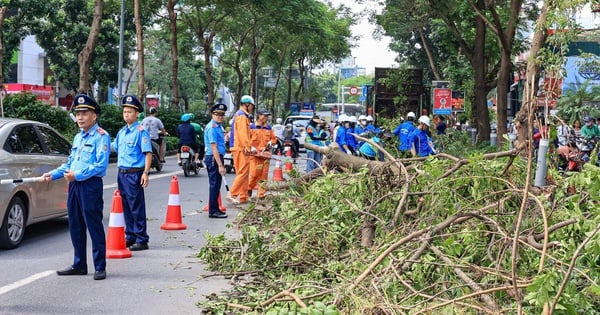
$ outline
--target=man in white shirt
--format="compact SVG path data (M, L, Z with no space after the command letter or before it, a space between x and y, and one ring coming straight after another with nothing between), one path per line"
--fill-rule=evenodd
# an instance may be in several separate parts
M161 163L165 163L164 157L164 153L163 136L167 136L168 134L162 122L157 116L157 110L155 107L151 107L149 111L150 115L142 120L142 126L149 132L151 140L157 143L159 148L159 156ZM162 136L158 133L161 132Z
M276 137L283 140L284 138L283 134L284 132L284 125L282 124L282 120L281 118L277 118L276 121L276 125L275 123L272 127L273 132L274 131Z

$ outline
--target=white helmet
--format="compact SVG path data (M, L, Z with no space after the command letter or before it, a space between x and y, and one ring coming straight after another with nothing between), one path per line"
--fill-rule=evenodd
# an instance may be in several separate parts
M345 114L341 114L338 119L340 123L341 122L342 123L348 121L348 116Z
M368 116L362 115L361 114L358 118L358 121L363 120L368 120L367 117Z
M419 117L418 122L422 123L428 126L429 128L430 126L430 118L427 116L424 115Z
M277 124L281 124L282 122L282 118L276 118L276 122Z
M416 116L414 112L410 112L407 114L407 118L416 118Z
M366 116L366 119L369 123L370 122L374 121L374 119L371 115L367 115L369 116Z
M350 116L349 119L350 122L353 123L357 123L357 121L358 121L356 116Z

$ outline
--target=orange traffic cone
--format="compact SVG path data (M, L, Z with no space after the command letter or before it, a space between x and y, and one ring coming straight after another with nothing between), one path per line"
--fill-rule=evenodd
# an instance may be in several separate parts
M273 176L272 180L277 181L284 181L283 176L283 174L281 164L281 153L279 150L278 154L278 158L276 159L275 168L273 172Z
M122 207L122 200L118 189L114 192L107 233L106 254L106 258L128 258L132 256L132 254L130 250L126 248L125 231L125 222Z
M286 153L286 157L285 168L286 172L289 172L293 170L292 157L292 150L293 149L289 148Z
M219 192L218 199L218 203L220 211L225 212L226 212L226 208L222 203L221 199L221 195ZM207 204L203 209L203 211L208 211L209 209L209 204Z
M172 178L169 196L168 203L166 219L165 223L159 227L163 230L183 230L187 228L185 224L182 223L181 213L181 209L179 197L179 189L178 180L176 174Z

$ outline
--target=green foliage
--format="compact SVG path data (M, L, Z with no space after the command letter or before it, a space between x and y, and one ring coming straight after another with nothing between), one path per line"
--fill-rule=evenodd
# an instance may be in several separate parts
M267 203L252 205L238 217L241 238L234 240L221 235L207 236L208 244L198 255L212 269L227 273L252 274L250 279L239 284L225 297L217 297L202 305L216 312L223 311L225 302L251 307L253 314L310 314L325 307L343 314L378 314L384 309L403 309L434 314L478 314L477 309L469 306L487 307L477 299L461 299L474 291L455 270L460 270L483 288L503 287L510 282L512 263L511 249L517 211L521 207L526 177L526 161L516 158L507 170L507 159L486 160L480 148L472 148L464 133L449 134L459 144L447 144L449 151L462 146L462 156L470 162L447 176L442 176L455 164L451 160L430 158L423 162L406 163L410 184L390 170L380 172L363 168L352 173L329 172L307 184L295 185L280 196L273 196ZM600 222L600 183L600 168L589 166L583 171L554 184L550 195L528 195L530 201L521 224L521 239L515 272L518 284L526 284L522 291L524 313L539 314L546 303L552 303L578 246ZM574 262L575 267L557 303L556 314L599 314L600 304L599 287L595 280L600 278L600 238L596 234ZM542 214L550 227L572 219L577 221L551 230L548 251L542 270L538 272L541 252L527 243L527 236L543 233ZM500 290L489 295L506 313L512 312L516 306L509 290ZM361 246L367 222L375 225L372 246ZM464 218L435 232L431 229L454 215ZM308 307L302 308L286 294L275 300L270 298L286 292L297 297ZM462 303L424 310L443 302L460 299ZM405 188L408 194L403 206L399 207ZM430 232L411 238L412 233L425 230ZM578 194L569 195L567 187L574 187ZM398 222L393 222L397 211L402 211ZM427 245L421 254L416 254L423 245ZM381 256L388 249L389 255Z
M37 101L36 96L27 92L28 93L13 94L9 94L3 101L5 117L33 120L46 123L54 128L70 140L77 131L76 126L70 118L68 112L61 109Z

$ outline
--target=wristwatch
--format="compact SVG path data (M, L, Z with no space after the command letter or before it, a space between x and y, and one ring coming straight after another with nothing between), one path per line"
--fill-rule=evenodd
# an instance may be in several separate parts
M144 170L144 172L143 173L147 175L149 175L149 171Z

